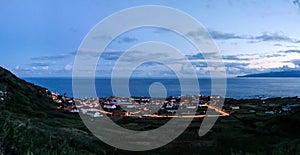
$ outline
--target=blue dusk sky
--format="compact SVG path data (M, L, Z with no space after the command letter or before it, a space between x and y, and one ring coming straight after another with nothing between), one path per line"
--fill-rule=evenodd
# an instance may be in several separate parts
M273 71L294 70L300 70L300 0L204 0L200 1L148 0L107 1L97 0L65 0L61 1L57 0L1 0L0 5L0 53L0 66L7 68L20 77L71 77L75 55L83 39L92 28L103 19L120 10L141 5L158 5L172 7L187 13L199 21L209 31L220 51L225 65L227 75L231 77L241 75ZM208 76L208 71L205 61L201 55L195 53L193 47L185 42L183 38L172 32L162 29L150 27L135 29L118 36L104 51L98 63L96 76L110 76L114 63L125 50L137 44L147 41L158 41L165 42L176 47L190 59L199 76ZM169 69L161 64L151 62L136 68L135 75L160 76L167 77L172 75Z

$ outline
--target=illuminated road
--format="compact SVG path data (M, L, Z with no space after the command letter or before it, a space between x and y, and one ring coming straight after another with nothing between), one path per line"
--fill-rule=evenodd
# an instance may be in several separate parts
M210 109L214 110L219 113L221 114L219 115L167 115L169 116L161 115L152 114L136 115L142 111L139 111L131 113L131 115L127 115L125 116L136 117L145 117L162 118L202 118L207 116L208 117L213 117L226 116L230 116L230 114L221 110L221 109L212 105L205 104L204 106L206 106ZM108 112L103 110L96 110L99 112L103 114L105 114L112 115L113 113L112 112Z
M214 110L219 113L223 116L229 116L230 114L221 110L220 108L210 105L206 104L204 105L213 110Z

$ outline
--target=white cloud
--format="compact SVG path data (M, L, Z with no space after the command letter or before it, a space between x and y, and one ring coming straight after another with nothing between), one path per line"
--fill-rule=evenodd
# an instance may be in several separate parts
M72 64L68 64L65 66L65 70L70 71L68 70L72 70L73 65Z
M49 68L49 66L45 66L41 68L44 70L48 70Z
M20 66L18 64L15 68L15 70L19 70L20 68Z

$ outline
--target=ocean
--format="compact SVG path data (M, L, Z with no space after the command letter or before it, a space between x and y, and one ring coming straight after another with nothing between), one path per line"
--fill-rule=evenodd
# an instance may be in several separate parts
M226 97L228 98L243 99L264 97L289 97L300 96L300 78L258 78L249 78L242 77L238 78L228 78L227 80ZM134 79L130 79L129 84L129 89L131 96L150 96L149 89L154 82L160 82L165 88L165 96L172 96L187 95L185 94L181 94L181 89L180 84L178 79L164 79L154 78L148 79L136 78ZM50 91L61 94L66 94L66 96L73 97L72 84L72 78L23 78L27 81L44 87L49 89ZM112 92L111 83L111 79L100 78L95 79L96 92L98 97L105 97L114 95ZM200 91L195 93L196 94L211 95L211 80L207 78L208 79L198 79L199 83Z

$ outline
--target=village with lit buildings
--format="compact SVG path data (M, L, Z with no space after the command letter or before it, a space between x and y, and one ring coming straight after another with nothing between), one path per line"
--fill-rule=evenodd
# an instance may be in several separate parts
M72 113L79 113L94 118L100 118L104 116L121 117L167 117L171 118L174 117L183 118L188 117L197 118L201 118L208 116L207 111L208 109L212 109L216 113L208 115L218 117L221 116L229 116L235 114L244 114L255 115L259 114L268 115L276 115L288 112L300 106L300 104L277 104L270 106L263 105L265 99L262 99L262 105L259 109L257 105L244 105L225 103L221 105L224 101L224 98L217 96L204 96L200 95L186 96L181 96L177 97L171 96L165 99L161 98L139 97L114 97L114 96L102 98L71 98L54 93L50 93L54 102L57 103L57 110Z

